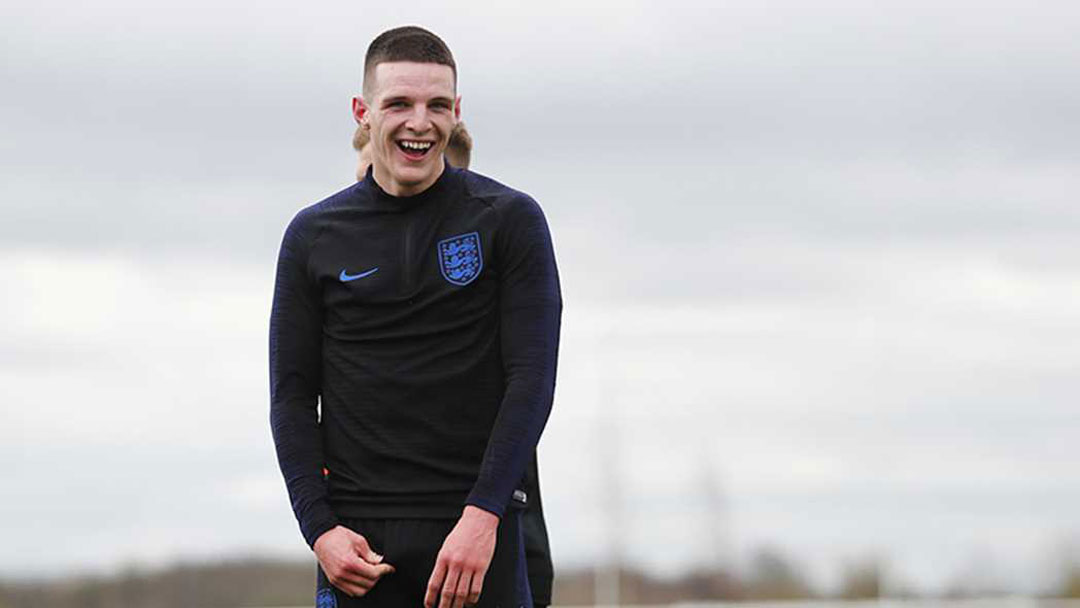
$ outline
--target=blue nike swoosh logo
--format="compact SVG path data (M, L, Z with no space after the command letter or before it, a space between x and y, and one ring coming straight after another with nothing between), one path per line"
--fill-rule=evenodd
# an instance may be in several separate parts
M339 278L342 282L347 282L363 278L372 274L380 269L376 267L372 269L355 275L351 275L347 274L346 270L342 268Z

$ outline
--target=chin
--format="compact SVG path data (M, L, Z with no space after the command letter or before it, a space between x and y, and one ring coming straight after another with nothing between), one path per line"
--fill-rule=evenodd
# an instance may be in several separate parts
M416 184L421 183L439 174L440 167L437 163L426 163L421 166L399 166L395 168L394 175L395 180L404 184Z

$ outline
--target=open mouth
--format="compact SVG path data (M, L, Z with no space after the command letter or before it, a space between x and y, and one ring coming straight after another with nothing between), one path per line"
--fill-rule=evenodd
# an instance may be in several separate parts
M397 140L396 143L398 147L409 160L420 160L426 157L426 156L433 147L433 142L428 141L410 140Z

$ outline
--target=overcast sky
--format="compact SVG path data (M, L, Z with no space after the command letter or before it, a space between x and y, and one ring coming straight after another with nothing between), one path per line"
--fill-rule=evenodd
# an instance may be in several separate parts
M126 563L249 553L305 555L274 458L268 423L266 333L276 249L294 212L352 183L350 96L358 92L365 46L379 31L410 22L439 32L456 54L465 119L475 139L474 169L534 195L549 217L563 280L565 311L557 402L540 447L543 489L557 568L621 557L668 574L715 559L737 566L763 544L789 550L826 585L852 558L887 555L889 581L937 588L968 574L1030 590L1053 583L1052 556L1080 540L1080 204L1080 5L1070 2L685 2L403 3L399 6L194 1L151 3L109 0L85 5L63 2L9 3L0 9L6 32L0 42L0 205L0 464L0 576L108 569Z

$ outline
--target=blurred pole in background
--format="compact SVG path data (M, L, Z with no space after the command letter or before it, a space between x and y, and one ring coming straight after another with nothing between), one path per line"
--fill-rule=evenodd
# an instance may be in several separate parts
M594 570L594 604L598 606L620 606L620 571L622 564L623 498L619 470L620 463L621 413L617 406L611 381L612 377L604 361L596 360L596 366L599 406L600 415L597 420L597 444L602 488L600 513L604 514L604 534L606 541L606 554ZM597 337L595 353L598 357L611 342L609 332L604 331Z
M722 571L728 575L732 572L734 553L732 544L730 514L724 489L722 472L707 444L701 449L699 491L703 496L705 508L704 525L702 532L709 544L704 555L706 569Z

